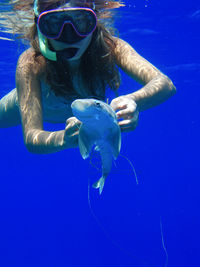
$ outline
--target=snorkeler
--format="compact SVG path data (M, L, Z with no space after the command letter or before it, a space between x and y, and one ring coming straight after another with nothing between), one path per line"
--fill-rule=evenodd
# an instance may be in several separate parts
M67 0L14 0L12 16L16 15L19 27L17 32L30 41L31 47L24 52L19 58L16 71L16 88L0 100L0 127L10 127L22 123L25 146L32 153L51 153L78 146L78 135L81 122L72 115L71 104L75 99L86 98L95 98L105 101L105 91L109 88L116 92L116 96L110 104L117 113L118 123L122 131L133 131L137 125L139 112L159 104L166 100L175 93L175 88L171 80L138 54L128 43L117 37L106 28L103 22L112 15L111 10L123 5L118 1L90 0L86 1ZM117 91L120 85L120 79L118 67L134 79L142 84L142 88L137 91L117 97ZM65 129L58 131L44 131L43 126L43 121L55 123L66 123ZM31 26L28 22L26 26L22 26L24 21L23 15L30 16ZM12 20L10 28L12 28L13 16ZM9 27L8 19L6 26Z

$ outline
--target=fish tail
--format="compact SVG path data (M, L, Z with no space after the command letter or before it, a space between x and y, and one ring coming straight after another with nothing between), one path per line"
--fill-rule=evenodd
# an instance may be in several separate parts
M92 185L94 189L95 188L98 189L99 187L99 194L101 194L102 193L105 182L105 178L103 175L99 180Z

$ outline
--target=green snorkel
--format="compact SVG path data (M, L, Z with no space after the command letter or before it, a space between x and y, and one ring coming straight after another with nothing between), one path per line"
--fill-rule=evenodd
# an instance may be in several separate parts
M48 46L48 40L40 31L38 25L37 26L38 37L40 50L43 56L48 59L53 61L57 61L57 59L56 52L51 51ZM34 13L37 18L39 16L38 5L38 0L35 0L34 3Z

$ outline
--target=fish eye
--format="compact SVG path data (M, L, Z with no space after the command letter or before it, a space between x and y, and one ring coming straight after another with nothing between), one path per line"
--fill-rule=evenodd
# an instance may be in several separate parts
M95 105L98 107L102 106L101 105L100 103L96 101Z

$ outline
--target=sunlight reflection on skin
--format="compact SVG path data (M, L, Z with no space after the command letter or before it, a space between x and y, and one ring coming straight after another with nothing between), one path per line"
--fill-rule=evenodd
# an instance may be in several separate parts
M7 112L7 110L11 107L9 106L16 102L16 98L15 91L11 91L8 98L7 97L7 102L6 100L3 106L4 111ZM6 99L6 96L5 97Z
M33 143L36 144L34 143L38 143L38 137L41 132L40 130L37 134L36 132L35 135L33 139Z
M51 140L56 134L57 133L53 132L51 133L50 134L48 138L47 138L45 143L48 144L52 143L51 142Z
M21 119L23 126L25 141L31 150L38 153L50 153L66 149L66 144L64 138L66 130L59 131L54 133L43 130L43 121L42 110L40 81L39 78L45 73L45 60L38 63L35 59L35 51L30 48L23 53L19 58L16 73L17 90L19 101L19 106L21 113ZM117 38L113 38L116 44L115 49L113 52L116 64L131 77L143 85L142 88L135 92L132 92L126 96L137 103L138 111L144 110L160 103L165 100L175 92L172 82L163 74L135 51L129 44L122 40ZM11 93L5 101L2 101L1 111L5 112L17 103ZM68 145L75 145L75 138L71 138L72 132L69 139L69 142L67 138ZM74 86L75 88L76 83L75 81L80 80L77 86L79 89L82 82L79 77L75 76ZM87 92L87 88L83 88L84 96L86 99L90 92ZM127 118L129 121L133 114L127 114ZM75 126L70 124L68 127L70 129Z

